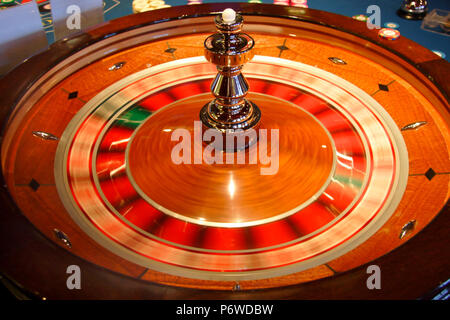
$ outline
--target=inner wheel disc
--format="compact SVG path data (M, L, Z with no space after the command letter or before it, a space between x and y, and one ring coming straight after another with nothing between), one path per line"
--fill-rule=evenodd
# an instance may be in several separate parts
M202 142L203 132L201 123L198 119L198 106L206 103L211 99L211 95L207 93L180 100L162 109L151 116L134 133L128 145L126 164L130 180L139 195L154 207L174 217L196 224L223 227L241 227L266 223L280 219L298 211L316 200L329 183L335 166L333 146L330 134L316 119L296 105L283 100L260 94L253 94L248 97L265 111L259 132L263 132L258 143L235 153L225 152L214 149L213 141Z

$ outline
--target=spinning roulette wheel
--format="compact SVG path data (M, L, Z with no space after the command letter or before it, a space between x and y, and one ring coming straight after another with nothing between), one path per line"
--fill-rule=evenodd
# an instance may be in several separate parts
M1 271L24 288L41 297L60 298L418 298L449 277L448 212L450 154L448 86L449 63L404 37L394 41L380 38L362 22L320 11L272 5L231 3L175 7L121 18L55 43L50 49L27 60L0 81L2 92L2 150ZM82 290L68 290L66 268L71 265L80 266ZM382 289L370 291L366 284L370 264L380 266ZM218 13L229 7L241 13L228 22ZM244 134L242 149L227 142L234 140L233 132Z

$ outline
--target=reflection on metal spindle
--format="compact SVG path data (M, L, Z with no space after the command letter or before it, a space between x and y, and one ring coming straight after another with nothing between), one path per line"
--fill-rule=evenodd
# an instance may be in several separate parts
M211 89L215 99L203 107L200 112L200 118L206 128L212 128L221 131L223 135L231 135L235 136L242 134L251 129L257 129L261 117L261 113L258 107L253 103L245 98L249 89L248 83L241 72L244 64L253 58L252 49L254 45L254 40L248 35L241 32L243 21L242 15L236 13L230 9L226 9L222 15L217 15L215 19L216 28L218 32L208 37L205 41L205 56L207 60L217 66L218 73L211 86ZM250 141L244 146L247 147L257 140ZM235 133L239 128L241 133ZM225 151L236 151L234 149Z

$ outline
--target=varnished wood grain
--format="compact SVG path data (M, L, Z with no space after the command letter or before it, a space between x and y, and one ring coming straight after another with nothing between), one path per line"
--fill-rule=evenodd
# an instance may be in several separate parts
M395 213L388 222L381 228L369 239L364 243L348 253L328 263L331 268L337 272L341 272L349 270L362 264L368 263L378 257L388 253L396 247L403 245L422 230L435 217L426 213L441 211L441 205L449 198L448 189L450 179L450 175L437 175L430 182L424 175L420 176L413 176L409 178L407 189ZM400 234L403 226L410 221L416 221L414 230L400 240Z
M289 275L280 277L274 277L269 279L257 280L250 280L237 282L227 281L214 281L214 282L203 280L191 279L159 273L149 269L141 278L143 280L155 282L173 286L180 286L186 288L208 288L208 290L212 290L235 291L236 284L240 285L240 290L251 290L273 288L292 285L294 283L298 284L312 281L332 276L334 273L331 269L324 265L322 265Z
M55 186L41 186L36 192L27 186L16 187L16 198L21 210L27 213L27 217L45 236L73 254L87 260L89 260L103 267L128 276L136 277L143 273L145 268L137 265L121 258L113 254L106 250L81 230L71 219L67 214L58 196ZM72 248L67 248L64 243L59 240L54 233L55 228L67 234Z

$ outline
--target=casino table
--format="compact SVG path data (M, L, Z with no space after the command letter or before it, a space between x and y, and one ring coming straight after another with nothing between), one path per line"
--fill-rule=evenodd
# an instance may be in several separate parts
M421 26L423 21L419 20L408 20L400 18L396 13L400 6L401 1L395 1L375 0L377 1L365 0L358 1L350 0L333 1L325 0L318 0L310 1L305 4L305 1L261 0L249 0L248 3L273 3L277 4L302 7L304 6L314 9L331 12L349 17L352 17L360 14L369 16L366 9L371 5L376 5L380 7L381 11L381 27L390 22L396 23L402 35L433 51L443 52L445 60L450 61L450 44L448 40L448 36L442 34L425 31ZM104 0L104 20L109 21L127 15L133 14L132 0ZM38 0L38 4L45 32L50 43L54 42L54 34L52 16L50 10L46 7L48 0ZM170 6L177 6L189 4L206 3L213 3L219 1L205 0L189 0L185 1L179 0L167 0L163 3ZM450 11L450 6L447 0L435 0L433 1L428 1L429 12L435 9L440 9ZM16 0L15 3L25 3L31 0ZM224 2L233 2L231 1L221 1Z
M321 10L280 5L230 2L177 6L121 17L54 43L48 50L30 58L0 80L2 133L2 169L0 243L0 270L7 278L35 298L44 299L414 299L422 297L450 277L449 227L450 137L448 62L419 44L403 36L394 41L378 37L378 32L351 18ZM251 110L258 139L242 148L220 149L217 143L230 132L217 125L234 123L236 112ZM231 7L244 18L243 33L237 38L222 38L226 29L217 14ZM80 267L82 290L68 288L68 266ZM369 278L375 265L381 273L381 288L370 288ZM205 142L207 132L215 137L213 148ZM220 111L212 113L214 95ZM218 45L237 50L219 51ZM246 97L251 104L238 105Z

